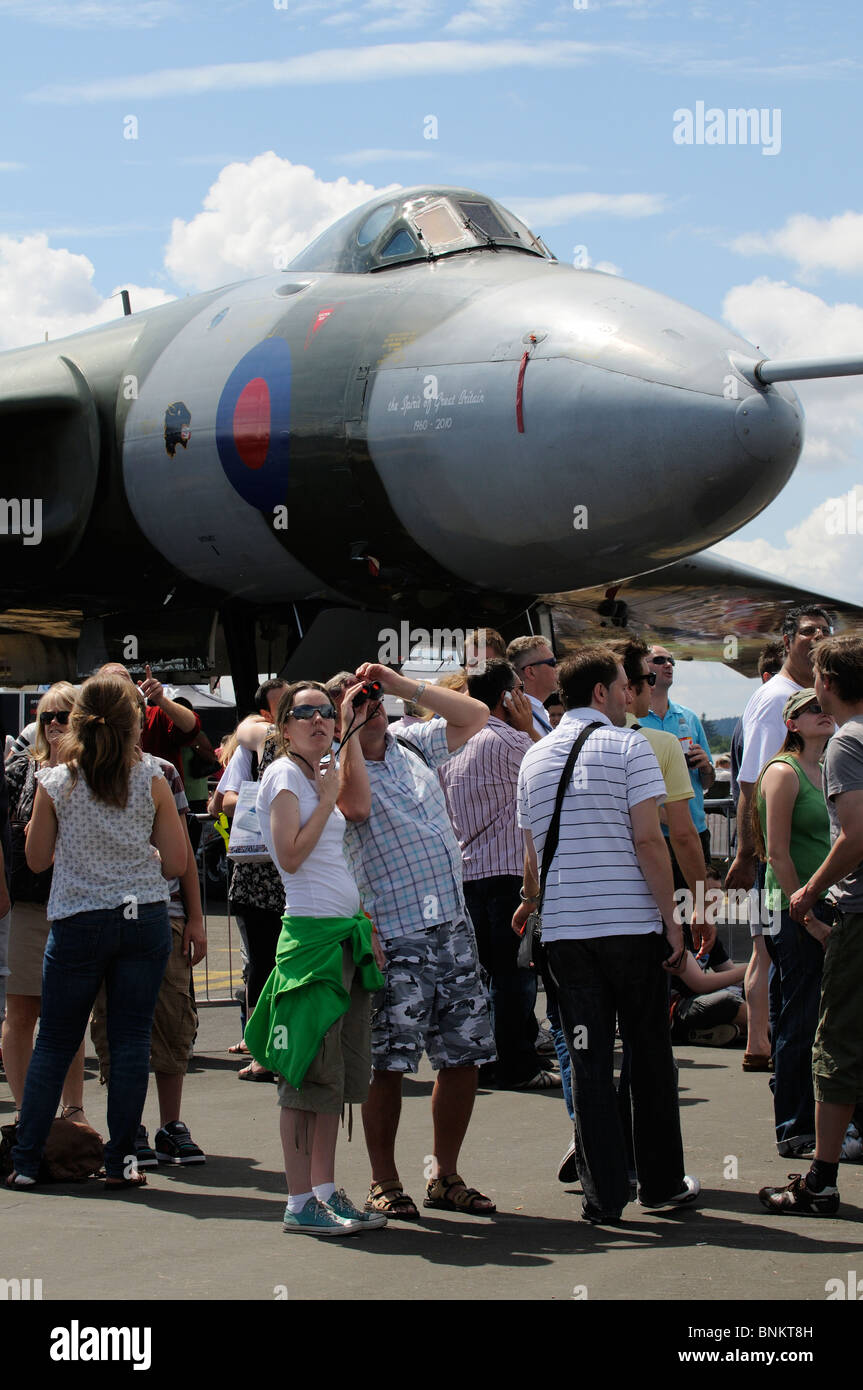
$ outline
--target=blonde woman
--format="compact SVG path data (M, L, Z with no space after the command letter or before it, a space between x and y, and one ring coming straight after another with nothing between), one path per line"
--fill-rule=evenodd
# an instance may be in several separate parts
M111 675L91 678L81 687L57 767L41 769L26 846L27 863L36 874L55 864L47 914L52 923L44 958L41 1025L26 1080L9 1187L26 1188L37 1182L40 1161L68 1067L81 1042L100 984L106 982L107 1030L112 1062L108 1093L109 1141L105 1149L106 1192L143 1188L147 1178L134 1167L135 1138L147 1091L152 1021L160 983L171 948L167 880L186 871L187 841L169 788L157 765L138 749L141 719L136 692L128 680Z
M12 878L13 911L10 935L6 1017L2 1029L2 1048L6 1075L16 1106L20 1106L33 1047L34 1031L40 1014L43 958L50 929L46 908L51 881L51 868L36 876L27 867L24 848L37 788L36 774L39 769L59 765L61 743L68 730L68 720L76 698L75 688L67 682L58 682L44 694L37 705L35 738L31 748L10 758L6 768L13 839ZM69 1068L62 1091L63 1117L86 1124L83 1104L84 1048L83 1040Z

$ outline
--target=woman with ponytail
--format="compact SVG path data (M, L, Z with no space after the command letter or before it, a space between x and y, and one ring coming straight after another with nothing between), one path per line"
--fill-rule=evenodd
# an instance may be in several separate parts
M108 1093L109 1141L105 1148L106 1190L119 1191L146 1185L134 1167L135 1137L147 1090L152 1020L161 979L171 948L167 880L185 871L187 843L172 795L159 769L137 747L141 719L135 691L128 681L113 675L86 680L71 715L58 766L40 770L25 855L34 874L54 865L47 915L52 925L44 957L41 1026L26 1079L9 1187L25 1188L34 1184L67 1069L82 1039L99 986L105 980L107 995L107 1026L112 1065Z

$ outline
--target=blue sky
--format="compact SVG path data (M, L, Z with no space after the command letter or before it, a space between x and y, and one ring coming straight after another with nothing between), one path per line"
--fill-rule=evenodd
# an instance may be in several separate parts
M439 182L477 186L523 214L563 261L578 253L725 321L774 356L863 350L863 217L856 93L862 80L859 10L851 3L759 5L665 0L294 0L65 3L0 0L3 131L0 177L0 346L9 347L81 328L119 311L112 292L129 283L137 307L272 268L274 248L299 249L324 223L385 185ZM827 535L824 503L857 487L861 477L863 385L853 381L800 386L810 432L796 475L770 508L723 547L733 557L863 603L863 535ZM674 112L707 108L756 108L768 118L763 144L676 144ZM696 707L729 714L744 686L691 669L677 679Z

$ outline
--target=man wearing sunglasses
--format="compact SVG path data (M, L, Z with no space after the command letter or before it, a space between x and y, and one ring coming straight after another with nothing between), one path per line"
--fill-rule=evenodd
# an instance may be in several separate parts
M710 864L710 844L704 805L704 791L712 786L715 779L715 772L707 739L700 721L691 709L670 700L669 691L674 679L675 659L664 646L654 644L650 649L648 662L657 679L650 693L650 709L641 721L645 729L652 727L673 734L681 743L689 770L693 794L689 809L696 830L701 840L706 865ZM677 873L675 887L683 886L682 875ZM667 836L667 827L662 828Z
M558 686L557 661L548 643L544 638L532 635L514 639L507 648L506 659L514 666L524 685L524 691L530 702L534 716L534 729L542 737L551 732L552 726L547 712L544 707L544 701Z

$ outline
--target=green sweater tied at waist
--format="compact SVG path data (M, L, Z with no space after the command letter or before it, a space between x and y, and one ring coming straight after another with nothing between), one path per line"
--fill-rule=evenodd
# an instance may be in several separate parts
M276 953L276 964L264 987L245 1030L245 1041L253 1057L263 1066L283 1076L298 1091L327 1031L349 1009L350 997L342 982L342 942L349 942L362 987L370 992L380 989L385 982L372 956L370 920L362 913L353 918L313 918L284 915Z

